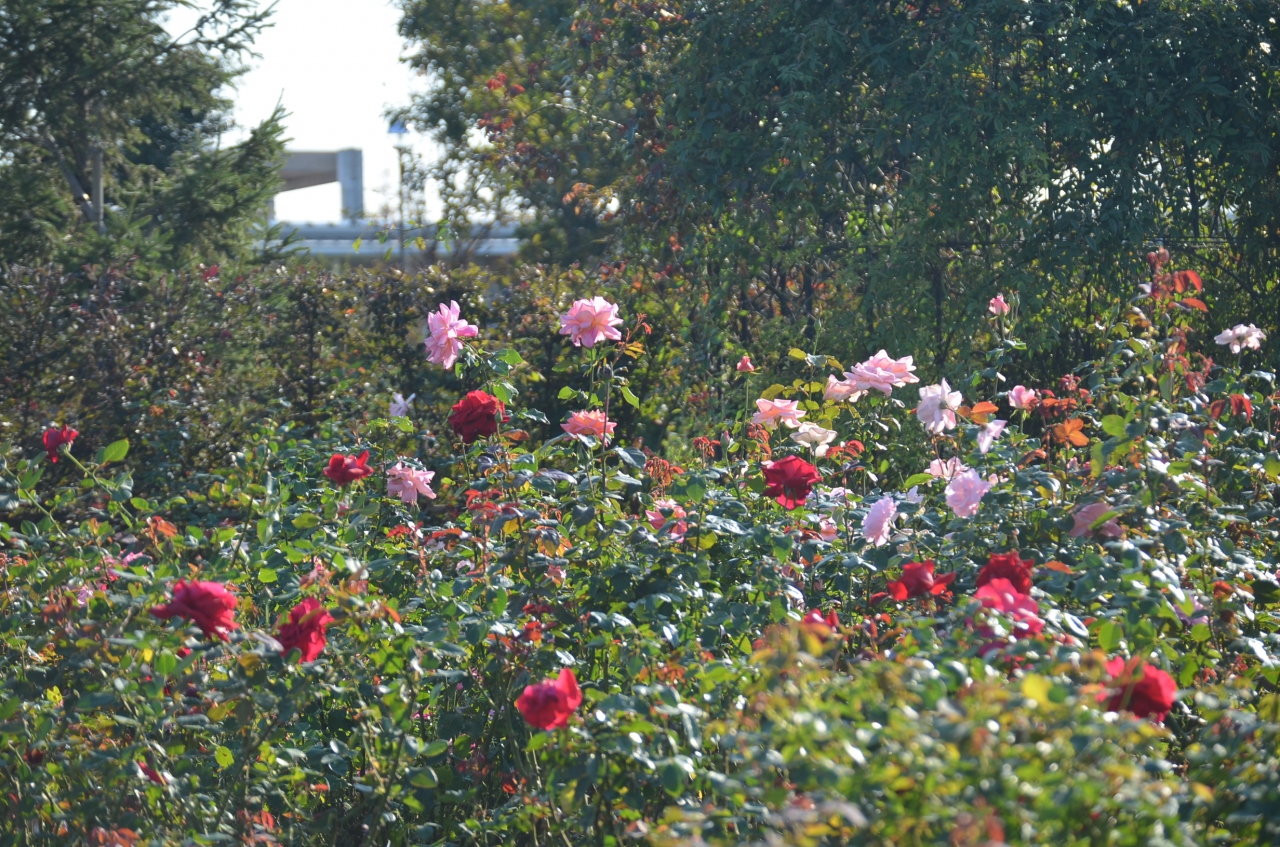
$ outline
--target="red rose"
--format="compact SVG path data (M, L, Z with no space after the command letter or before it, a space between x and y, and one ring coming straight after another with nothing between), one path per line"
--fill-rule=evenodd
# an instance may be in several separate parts
M228 631L237 628L234 618L234 612L237 601L234 593L221 583L179 580L174 586L170 603L153 607L150 611L152 615L167 620L176 617L182 617L196 624L207 637L216 637L226 641Z
M569 717L581 704L583 699L572 669L564 668L556 680L547 680L537 684L527 686L514 704L528 723L539 729L547 730L565 727Z
M358 456L346 456L336 453L332 455L328 464L323 470L323 474L339 486L344 486L354 481L362 479L372 474L373 470L366 465L369 453L366 449Z
M1022 560L1016 550L1003 554L992 554L987 564L980 570L975 585L981 587L996 578L1007 579L1019 593L1028 594L1032 586L1031 569L1034 563L1032 560Z
M72 443L79 433L64 423L60 428L54 427L47 429L43 434L42 441L50 462L54 463L58 461L59 450L62 445L66 445L69 450Z
M790 455L782 459L770 463L762 469L767 485L764 491L765 495L773 498L787 509L794 509L801 505L810 492L814 483L821 479L821 475L815 466L796 456Z
M912 562L904 565L901 579L888 581L889 592L897 601L905 600L910 597L949 596L950 592L947 586L955 579L955 573L934 576L935 564L931 559L923 562Z
M1246 419L1251 420L1253 408L1250 398L1241 394L1231 394L1227 400L1219 399L1212 402L1209 407L1209 413L1215 420L1220 419L1225 412L1229 404L1232 417L1243 415Z
M1106 708L1110 711L1126 710L1139 717L1152 717L1162 722L1174 703L1177 685L1168 673L1144 663L1141 659L1135 658L1127 662L1118 656L1107 663L1106 668L1111 677L1111 690L1098 695L1099 702L1106 701Z
M831 610L824 616L820 610L812 608L799 623L802 631L809 633L821 641L826 641L834 634L839 631L840 623L835 611Z
M309 598L302 601L290 611L288 622L280 624L277 638L282 646L282 654L287 656L296 646L301 652L302 662L313 662L320 654L326 645L325 629L334 619L321 605L317 599Z
M473 391L468 393L453 407L448 422L464 443L471 444L478 438L495 434L497 430L497 419L501 414L503 422L507 420L504 403L496 398L483 391Z

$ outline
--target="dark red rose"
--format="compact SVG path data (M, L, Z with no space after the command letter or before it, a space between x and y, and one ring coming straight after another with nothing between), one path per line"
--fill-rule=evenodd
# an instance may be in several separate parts
M1136 658L1127 662L1118 656L1107 663L1106 669L1112 678L1110 691L1099 693L1098 700L1106 702L1106 708L1110 711L1126 710L1139 717L1151 717L1162 722L1174 703L1177 685L1169 674Z
M58 461L60 447L66 445L69 450L72 443L79 433L75 430L70 428L67 424L63 424L60 428L54 427L47 429L43 434L43 445L50 462L54 463Z
M955 574L951 573L935 576L935 564L931 559L923 562L912 562L904 565L901 579L888 581L889 593L897 600L930 596L941 596L945 597L950 595L949 584L955 579Z
M996 578L1007 579L1019 593L1028 594L1032 586L1031 571L1034 562L1030 560L1021 560L1017 550L1002 554L992 554L987 564L979 572L975 585L981 587Z
M237 601L234 593L221 583L179 580L174 586L170 603L153 607L150 611L152 615L167 620L176 617L185 618L200 627L206 637L215 637L225 641L230 630L238 628L233 618Z
M362 479L372 474L374 470L367 466L369 452L366 450L357 456L347 456L336 453L332 455L328 464L323 470L324 475L338 485L343 486L347 485L354 481Z
M810 492L814 483L821 479L821 475L815 466L794 455L790 455L779 460L769 463L762 469L767 485L764 491L765 495L773 498L787 509L794 509L801 505Z
M477 390L468 393L453 407L448 422L464 443L470 444L479 438L495 434L497 430L497 419L500 414L506 422L505 406L501 401L485 392Z
M514 704L528 723L539 729L547 730L565 727L569 717L581 704L583 699L572 669L564 668L556 680L548 680L526 687Z
M317 599L309 598L302 601L290 611L288 622L280 624L277 638L282 646L282 654L287 656L296 646L301 652L302 662L312 662L320 655L327 643L325 629L334 619L321 605Z

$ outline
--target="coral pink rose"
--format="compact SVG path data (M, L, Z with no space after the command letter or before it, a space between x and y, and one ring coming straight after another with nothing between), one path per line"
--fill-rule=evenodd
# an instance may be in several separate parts
M772 430L780 423L792 429L799 427L800 423L799 418L804 417L806 413L798 409L799 401L780 400L776 401L761 398L756 401L758 412L752 417L752 422Z
M1012 408L1019 410L1028 411L1032 409L1037 405L1039 398L1038 393L1033 389L1028 388L1022 385L1017 385L1008 393L1008 400Z
M616 422L608 421L603 411L593 410L591 411L578 411L571 414L568 421L562 424L562 430L571 435L590 436L607 442L616 427Z
M1005 301L1003 294L999 294L990 300L989 305L989 309L990 313L996 316L1000 316L1007 315L1010 311L1010 305Z
M869 359L853 367L846 375L848 382L857 390L863 391L878 390L886 396L891 394L893 388L920 381L914 374L913 357L909 356L894 360L883 349Z
M647 519L654 530L661 530L668 525L668 520L673 521L670 530L671 537L677 539L681 538L687 530L687 523L682 519L686 517L686 511L670 498L659 498L654 501L654 508L645 512ZM663 514L664 510L670 513L670 520Z
M1038 603L1027 595L1016 590L1007 579L997 578L978 588L973 596L987 608L998 612L1013 621L1015 638L1023 638L1038 635L1043 632L1044 622L1038 615Z
M741 373L753 373L756 369L752 363L748 355L744 355L737 364L736 370Z

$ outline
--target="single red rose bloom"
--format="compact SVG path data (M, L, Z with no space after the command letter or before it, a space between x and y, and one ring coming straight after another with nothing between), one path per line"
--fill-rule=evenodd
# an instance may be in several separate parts
M821 475L815 466L793 454L764 466L763 472L767 485L764 491L765 495L773 498L788 510L794 509L801 505L812 489L813 484L821 479Z
M479 438L495 434L497 430L497 419L500 414L504 423L508 418L505 413L505 406L501 401L485 392L477 390L468 393L457 403L453 406L448 422L464 443L470 444Z
M1032 586L1031 571L1034 560L1022 560L1016 550L1008 553L991 555L987 564L980 570L976 582L977 588L985 585L995 578L1006 578L1019 593L1028 594Z
M1123 658L1117 657L1107 662L1106 669L1111 676L1111 691L1098 694L1099 702L1106 700L1106 708L1110 711L1126 710L1139 717L1151 717L1162 722L1174 703L1178 686L1169 674L1138 659L1132 659L1127 663Z
M79 433L75 430L70 428L66 423L59 427L51 427L43 433L42 442L48 458L50 462L54 463L58 462L59 448L65 444L69 450L72 443Z
M238 627L233 618L237 601L235 594L221 583L179 580L173 587L171 603L152 607L150 614L166 620L176 617L182 617L196 624L207 637L214 637L227 641L227 632Z
M538 729L548 730L566 727L569 716L581 705L583 698L572 670L565 667L560 673L558 678L527 686L514 704L527 722Z
M840 623L836 613L833 609L824 615L819 609L811 609L799 623L802 630L809 633L822 641L826 641L839 631Z
M889 593L897 600L930 596L941 596L945 597L950 595L949 584L955 579L955 573L935 575L935 563L931 559L923 562L912 562L904 565L901 579L888 581Z
M328 464L323 470L324 475L338 485L344 486L373 474L373 469L367 466L369 451L365 450L357 456L347 456L336 453L332 455Z
M292 609L289 614L288 623L281 622L277 638L282 646L282 654L287 656L296 646L301 652L302 662L312 662L320 655L327 643L325 629L334 619L321 605L319 601L313 598L307 598Z

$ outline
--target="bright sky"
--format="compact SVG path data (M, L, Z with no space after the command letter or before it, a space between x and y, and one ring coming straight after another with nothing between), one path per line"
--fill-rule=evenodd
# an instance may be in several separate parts
M374 216L396 203L398 171L396 143L412 145L419 153L430 156L431 143L413 133L396 138L387 133L386 108L408 104L411 92L425 85L400 59L404 45L396 30L400 14L392 0L277 0L272 26L257 39L256 50L261 56L248 62L250 71L240 78L234 96L236 122L245 128L266 119L279 101L287 111L286 126L289 150L327 151L359 147L363 152L366 215ZM276 198L276 218L291 222L335 222L340 220L340 187L335 183L283 193ZM195 17L185 12L173 16L168 27L177 34Z

